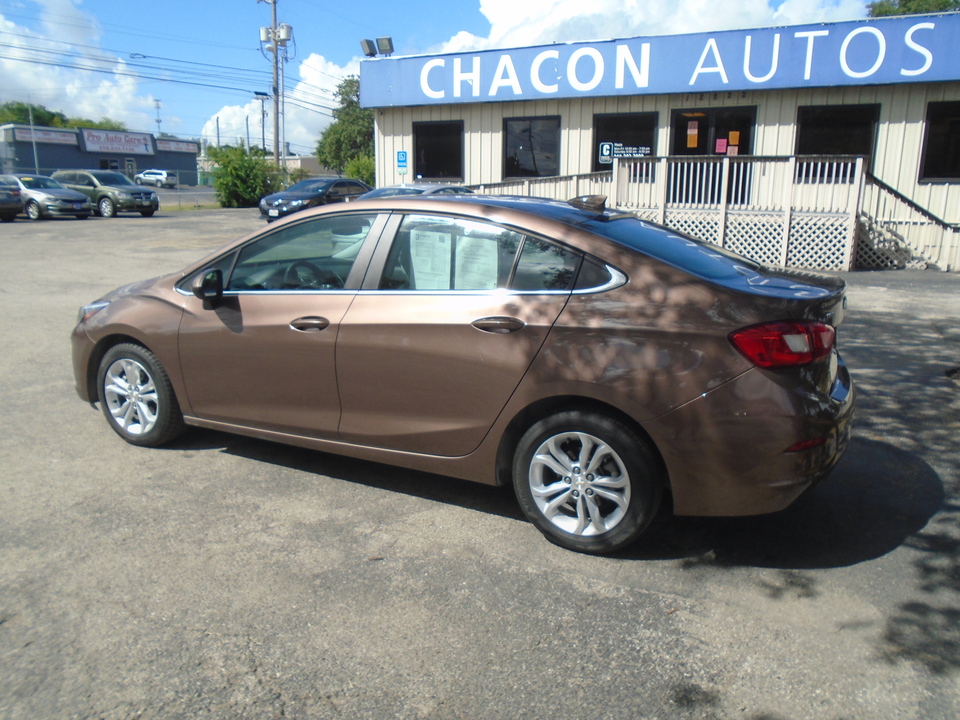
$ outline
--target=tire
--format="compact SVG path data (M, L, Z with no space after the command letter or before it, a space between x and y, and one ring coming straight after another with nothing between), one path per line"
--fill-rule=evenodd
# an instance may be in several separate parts
M16 214L7 214L0 216L0 222L14 222L16 219Z
M76 215L75 218L79 220L83 220L88 218L90 216L86 215Z
M133 344L119 344L107 351L99 365L97 383L100 406L109 426L128 443L139 446L156 447L164 444L184 433L185 426L180 408L167 374L154 354L141 346Z
M27 203L25 208L25 212L28 218L32 221L37 221L43 219L41 210L39 204L33 200Z
M154 215L155 211L153 210L143 210L139 213L144 217L150 217Z
M143 180L140 178L135 178L135 182L137 185L141 185L143 184Z
M514 489L522 509L530 521L554 544L579 552L597 554L614 552L636 541L657 515L665 481L665 474L658 454L649 442L621 421L595 413L572 410L552 415L532 425L522 437L514 454L513 473Z
M116 206L110 198L104 197L99 200L97 206L100 216L107 218L113 218L116 214Z

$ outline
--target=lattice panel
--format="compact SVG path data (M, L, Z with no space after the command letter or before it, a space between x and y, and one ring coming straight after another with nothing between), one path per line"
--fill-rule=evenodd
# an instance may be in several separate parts
M659 211L656 209L645 209L636 210L634 214L641 220L642 220L654 223L659 223Z
M730 213L727 217L727 224L724 247L763 264L778 266L781 261L782 251L784 214L780 213Z
M665 216L665 225L678 231L708 242L716 243L719 232L719 213L706 211L672 211L668 210Z
M902 237L882 227L865 215L861 215L858 223L855 265L856 269L894 269L913 268L926 269L928 261L910 247Z
M809 214L793 213L790 231L791 242L788 248L787 265L793 267L828 270L848 270L849 248L848 249L849 220L846 216L835 215Z

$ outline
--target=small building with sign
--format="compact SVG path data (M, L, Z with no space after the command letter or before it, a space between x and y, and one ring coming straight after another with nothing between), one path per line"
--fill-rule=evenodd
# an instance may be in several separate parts
M450 54L377 58L360 62L360 104L375 111L376 173L378 186L412 180L466 184L487 192L567 198L582 194L607 194L611 204L770 263L821 268L931 266L960 270L960 19L960 12L822 24L560 44Z
M47 175L61 169L103 169L118 170L131 177L145 169L176 170L181 184L192 185L197 183L197 156L200 148L196 142L157 137L147 133L91 129L32 127L27 125L10 124L0 126L0 173L31 172Z
M621 183L628 172L640 195L658 183L660 209L650 217L663 221L673 207L737 203L757 211L759 194L789 193L771 190L766 161L792 162L788 183L812 196L811 186L848 185L865 176L948 229L960 223L960 42L960 12L823 24L563 44L439 55L377 58L361 62L360 105L375 109L376 175L379 186L401 182L398 153L409 154L409 180L447 181L483 187L485 191L518 191L559 197L570 188L592 187L590 175L621 169ZM616 196L618 206L630 205L619 190L602 193ZM667 164L659 175L650 165L662 160ZM863 160L859 167L843 162L857 156Z

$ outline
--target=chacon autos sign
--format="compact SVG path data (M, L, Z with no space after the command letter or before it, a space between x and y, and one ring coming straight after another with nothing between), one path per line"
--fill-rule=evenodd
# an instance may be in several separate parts
M629 95L732 91L960 80L960 13L949 14L886 18L850 22L566 44L456 54L375 59L361 62L361 104L365 107L382 107Z

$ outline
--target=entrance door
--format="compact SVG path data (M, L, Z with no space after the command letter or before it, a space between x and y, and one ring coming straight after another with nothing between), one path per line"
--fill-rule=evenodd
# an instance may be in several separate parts
M755 132L756 106L736 108L717 108L673 110L671 155L708 157L750 155ZM720 205L723 167L719 162L708 163L692 162L671 165L669 203ZM734 174L728 183L727 203L745 203L750 196L751 177L749 172Z

